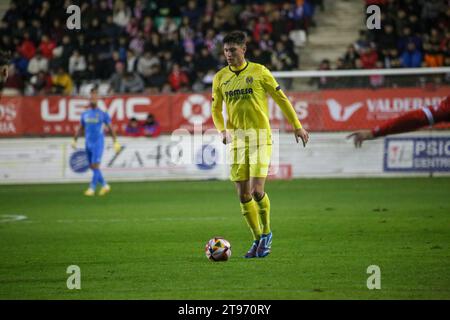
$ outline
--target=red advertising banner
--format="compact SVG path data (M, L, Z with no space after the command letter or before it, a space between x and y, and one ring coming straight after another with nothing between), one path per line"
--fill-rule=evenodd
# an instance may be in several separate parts
M21 120L23 118L22 114L21 99L20 97L16 97L5 100L0 100L0 137L6 137L22 135L23 133L23 124Z
M418 88L396 89L357 89L325 90L314 92L291 92L287 94L303 126L311 131L348 131L371 128L404 112L430 105L438 105L441 100L450 94L450 86L443 86L434 90ZM111 116L114 128L123 136L128 120L134 117L143 122L150 112L155 118L160 124L162 133L169 133L177 129L186 129L191 131L197 128L203 131L214 127L211 115L210 94L193 94L117 96L105 97L98 102L100 108L107 111ZM89 99L82 97L49 96L51 97L2 97L0 104L0 137L30 135L41 136L72 135L78 127L81 114L88 107ZM283 131L290 130L291 126L286 121L279 107L269 97L269 116L273 128L278 128Z

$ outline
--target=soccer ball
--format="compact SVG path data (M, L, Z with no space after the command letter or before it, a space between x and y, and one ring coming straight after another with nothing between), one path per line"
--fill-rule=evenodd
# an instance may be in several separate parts
M211 239L210 239L206 245L205 248L205 253L207 258L212 261L226 261L230 258L231 254L231 244L225 239L221 237L215 237Z

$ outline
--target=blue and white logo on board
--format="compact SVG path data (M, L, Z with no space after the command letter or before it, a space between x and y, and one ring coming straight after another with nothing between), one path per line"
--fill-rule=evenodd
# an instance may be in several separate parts
M431 137L429 138L415 137L409 138L386 138L384 148L384 171L399 172L446 172L450 171L450 137Z
M89 164L87 155L86 151L82 150L78 150L71 154L69 161L70 166L72 170L73 171L77 173L83 173L89 170Z
M209 145L203 145L201 149L197 151L196 158L196 164L199 169L204 170L209 170L213 169L216 165L217 163L217 152L215 148L212 144L207 144Z

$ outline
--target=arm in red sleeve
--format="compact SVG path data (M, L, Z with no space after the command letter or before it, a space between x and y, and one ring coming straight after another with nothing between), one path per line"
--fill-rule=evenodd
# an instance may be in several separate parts
M388 121L383 124L372 129L372 133L374 137L378 137L398 133L413 131L427 125L431 126L440 122L450 121L450 97L445 98L436 109L430 106L417 110L410 111L394 119Z

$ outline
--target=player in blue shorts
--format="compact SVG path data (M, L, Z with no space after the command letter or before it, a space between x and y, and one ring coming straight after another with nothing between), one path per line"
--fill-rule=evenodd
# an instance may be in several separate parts
M114 149L116 153L121 150L121 146L117 141L115 132L111 126L111 119L108 113L101 110L97 107L97 87L94 87L91 91L90 109L82 113L81 118L81 125L75 134L72 146L75 150L78 137L79 137L84 129L85 133L85 146L90 167L93 172L93 176L89 188L83 193L87 196L94 196L96 187L98 183L102 186L99 192L99 195L103 196L111 190L111 188L106 182L99 168L104 150L104 139L103 124L107 127L112 136L114 144Z

